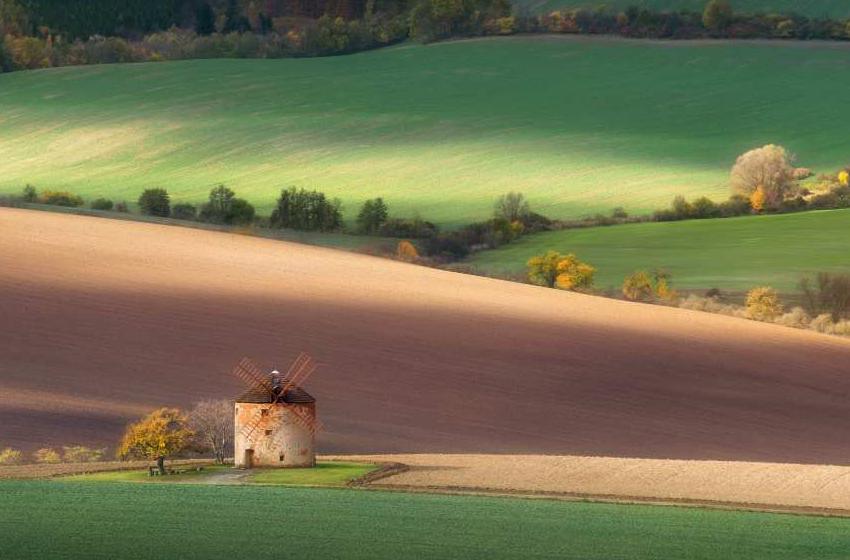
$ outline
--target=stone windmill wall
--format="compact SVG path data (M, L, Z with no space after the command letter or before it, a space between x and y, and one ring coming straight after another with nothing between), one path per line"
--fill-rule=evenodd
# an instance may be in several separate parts
M315 467L315 435L301 423L297 422L291 409L297 407L303 416L315 420L315 402L285 404L235 402L235 466L241 468L264 467ZM259 423L248 437L246 427L255 417L259 417Z

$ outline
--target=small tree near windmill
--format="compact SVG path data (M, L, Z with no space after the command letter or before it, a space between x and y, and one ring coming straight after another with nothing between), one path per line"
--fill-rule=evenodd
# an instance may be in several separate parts
M199 448L212 453L217 463L223 464L227 454L232 451L234 434L233 413L233 402L228 400L204 400L197 403L188 416L188 424L193 433L193 439Z
M164 463L165 459L179 452L188 446L193 433L187 426L187 419L178 409L162 408L153 412L138 422L128 426L117 452L118 457L125 459L133 457L156 460L160 475L166 474Z

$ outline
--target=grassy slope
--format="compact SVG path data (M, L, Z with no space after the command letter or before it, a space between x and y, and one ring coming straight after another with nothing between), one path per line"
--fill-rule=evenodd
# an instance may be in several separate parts
M301 558L516 558L647 559L651 558L781 560L845 558L850 541L847 520L671 508L330 490L118 484L110 485L45 482L8 482L0 484L0 550L6 558L105 558L119 555L124 558L229 558L250 549L252 558L280 558L282 549L292 549Z
M714 287L740 291L763 283L784 290L793 290L802 275L818 271L850 271L850 255L847 246L847 234L850 229L850 209L785 215L666 223L653 223L552 232L528 237L515 244L476 255L471 261L476 267L490 273L523 274L527 258L550 249L575 253L598 268L597 284L601 287L619 286L625 275L636 269L662 267L672 272L676 287L698 289Z
M666 205L675 194L727 196L727 171L739 152L769 142L783 143L798 154L800 163L827 172L847 162L843 140L850 109L842 97L850 82L846 47L839 45L792 44L664 43L558 37L515 37L395 48L351 56L296 60L216 60L68 68L0 75L0 192L16 192L28 181L42 188L69 188L87 196L134 200L143 187L165 185L177 200L202 201L213 184L224 182L268 212L281 186L317 187L344 199L350 219L365 197L384 195L395 214L419 213L446 225L489 216L494 197L511 189L526 192L538 210L559 218L625 206L634 213Z
M782 13L791 12L798 13L812 17L850 17L850 6L845 0L734 0L732 4L735 10L742 13ZM565 7L588 7L592 8L603 5L613 9L623 9L629 6L645 6L651 9L668 11L679 10L702 11L708 0L547 0L512 0L515 5L526 7L535 12L543 12Z

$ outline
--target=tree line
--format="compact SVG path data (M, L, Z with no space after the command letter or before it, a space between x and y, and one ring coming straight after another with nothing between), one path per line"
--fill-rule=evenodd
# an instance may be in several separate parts
M7 71L69 65L205 58L271 58L343 54L381 47L411 38L425 42L457 37L536 33L603 34L637 38L693 39L702 38L745 38L850 40L850 19L812 18L793 13L736 13L727 0L710 0L703 11L656 11L634 6L618 12L607 8L558 10L537 15L513 8L508 0L51 0L0 0L0 69Z

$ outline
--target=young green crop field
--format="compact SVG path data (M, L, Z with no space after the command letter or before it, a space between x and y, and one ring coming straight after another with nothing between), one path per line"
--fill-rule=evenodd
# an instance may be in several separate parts
M250 556L257 559L289 557L358 559L433 558L458 559L487 558L632 559L777 560L844 559L850 546L850 520L843 519L661 507L323 489L278 488L274 487L77 483L44 481L0 483L0 557L18 560L115 558L132 559L226 559Z
M671 11L686 10L694 12L702 12L709 0L547 0L513 0L514 4L538 13L543 13L562 8L594 8L605 6L612 10L621 10L631 6L645 7L657 11ZM791 12L812 17L830 17L843 18L850 17L850 6L845 0L734 0L731 4L737 13L787 13Z
M672 273L674 285L678 288L691 289L719 288L724 290L741 291L760 285L769 285L786 292L794 292L801 276L821 271L850 272L850 253L847 242L850 229L850 209L793 214L663 223L650 223L548 232L527 237L515 243L495 250L478 253L469 261L474 267L490 274L522 275L528 258L551 249L564 253L574 253L597 268L596 285L601 288L619 287L627 274L639 269L663 268Z
M415 214L447 226L489 217L495 197L510 190L525 192L535 210L559 219L624 207L633 214L668 205L675 195L728 197L728 173L738 154L769 142L783 144L798 155L798 163L820 172L834 171L850 159L844 144L850 111L844 92L850 87L850 46L842 43L662 42L538 35L403 46L349 56L282 60L205 60L65 68L0 74L0 193L18 192L28 182L41 189L68 189L85 196L135 201L144 187L167 187L174 201L203 202L212 186L223 182L268 214L282 186L317 188L342 199L349 222L367 197L383 196L396 216Z

